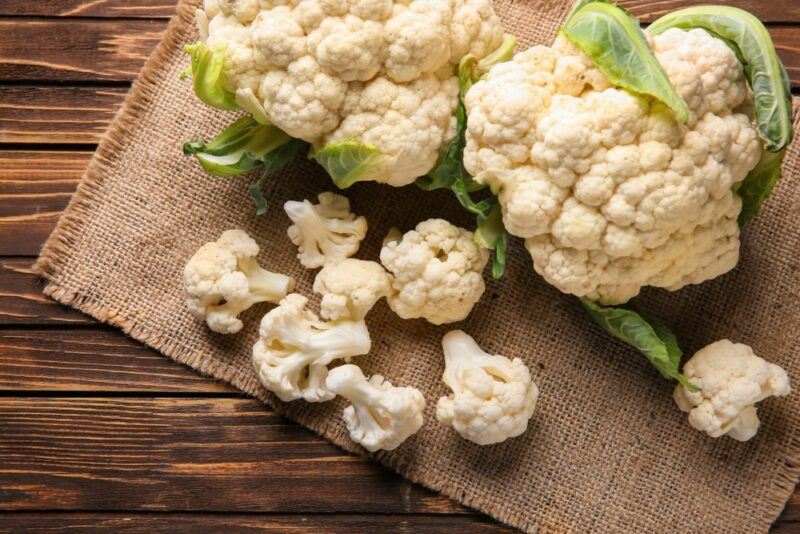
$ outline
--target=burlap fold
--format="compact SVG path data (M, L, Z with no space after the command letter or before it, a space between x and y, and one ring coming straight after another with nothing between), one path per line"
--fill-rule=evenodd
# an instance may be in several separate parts
M527 530L562 531L765 532L793 491L800 469L800 395L768 401L758 410L764 426L757 437L744 445L727 438L712 440L690 427L671 399L672 384L662 379L643 357L596 329L574 299L559 293L534 274L526 251L516 242L511 245L508 272L500 282L489 281L486 295L461 327L472 334L486 350L524 358L541 390L540 404L526 434L496 446L478 447L435 421L435 401L448 391L440 379L443 368L440 340L446 330L420 321L401 321L381 302L368 319L374 350L357 361L369 373L380 372L397 384L420 387L428 400L425 427L395 452L375 454L376 459L407 477L503 521ZM263 305L245 313L246 329L234 336L215 335L186 311L181 285L182 266L196 249L228 228L243 227L262 244L262 261L268 268L295 276L301 293L309 294L313 273L300 268L285 232L289 222L280 207L287 199L304 199L332 186L312 162L296 161L267 184L265 192L272 206L266 217L256 217L247 193L249 177L222 179L210 177L180 151L182 141L216 132L232 120L232 114L210 110L195 99L190 84L178 78L187 61L180 46L196 38L192 22L194 3L185 0L100 145L73 199L35 267L47 279L46 294L119 328L171 358L238 387L352 452L365 453L351 442L340 419L343 401L316 404L279 402L259 385L249 359ZM744 342L800 379L800 295L799 145L794 143L787 158L785 176L763 213L745 229L740 267L722 278L675 293L647 290L638 301L673 326L688 353L723 336ZM449 195L360 183L347 192L355 211L366 216L371 229L358 257L376 259L382 237L391 226L408 229L429 216L441 216L464 226L473 224ZM495 8L522 45L550 41L571 2L567 0L518 2L499 0Z

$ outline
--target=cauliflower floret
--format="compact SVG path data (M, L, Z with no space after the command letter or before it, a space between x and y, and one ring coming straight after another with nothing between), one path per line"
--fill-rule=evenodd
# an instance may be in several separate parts
M407 185L430 170L439 158L441 146L453 136L453 114L457 103L458 83L454 77L441 81L434 75L428 75L407 84L399 85L384 77L379 77L362 86L351 89L344 106L345 117L339 128L325 138L324 144L359 139L374 146L389 157L390 163L373 172L376 181L398 187Z
M513 235L524 238L536 271L561 291L609 304L624 303L649 285L673 290L713 278L735 267L739 257L739 232L737 221L742 202L735 190L761 158L761 144L751 116L742 112L748 89L740 62L726 44L702 30L670 30L652 38L653 52L692 111L688 125L679 124L663 103L614 88L586 54L561 35L551 47L535 47L517 54L512 61L497 65L468 91L465 100L468 117L464 161L467 171L498 194L506 229Z
M362 216L357 217L350 212L349 200L345 197L329 192L323 192L318 195L319 204L314 205L309 201L287 201L284 206L285 211L294 224L288 228L287 233L292 242L298 246L298 259L303 266L310 269L321 267L328 261L339 261L355 254L366 234L368 221Z
M340 123L337 111L345 99L346 83L336 77L324 72L316 61L309 56L304 56L289 65L286 71L271 71L264 76L259 91L270 119L283 130L291 136L304 139L320 137Z
M751 347L724 339L715 342L698 351L684 366L683 373L701 391L691 392L682 385L677 385L673 397L681 411L688 412L690 425L714 438L726 435L739 441L746 441L754 437L760 426L755 404L771 396L787 396L791 391L788 375L784 369L755 355Z
M342 140L363 142L375 146L386 156L367 178L398 186L406 185L433 169L443 148L455 135L455 111L458 101L457 64L468 52L481 59L495 50L503 40L502 28L489 0L226 0L206 2L197 19L203 40L212 48L225 50L223 68L228 90L235 94L245 89L251 90L271 121L290 135L304 140L318 148Z
M204 244L187 263L184 270L184 286L188 295L187 306L192 314L205 321L210 329L218 333L229 334L238 332L244 326L238 315L255 304L262 302L278 303L294 286L294 280L290 277L265 270L256 262L259 248L255 241L242 230L226 230L217 241Z
M274 393L283 401L290 401L302 398L309 402L323 402L333 399L335 394L326 387L325 381L328 374L328 365L336 359L348 361L350 357L367 354L372 346L366 324L362 321L342 321L325 323L320 321L315 314L305 309L308 299L298 294L290 294L283 299L278 307L266 314L261 322L258 340L253 347L253 363L259 379L266 389Z
M421 392L414 387L396 387L379 375L374 375L368 380L359 367L351 364L341 366L331 370L326 380L327 388L334 393L343 397L352 403L343 411L343 418L349 431L351 439L371 452L379 450L393 450L418 431L422 426L425 400Z
M339 261L326 264L315 278L313 288L314 292L321 295L320 313L323 318L333 320L346 319L358 321L362 320L380 298L390 296L392 289L392 278L381 265L375 262L349 258Z
M482 272L489 259L488 251L476 245L471 232L453 225L443 219L431 219L419 223L415 230L407 232L400 240L389 238L385 241L380 256L381 263L395 276L393 287L396 292L388 297L389 307L403 319L424 318L435 325L450 323L465 319L484 292L485 288Z
M464 332L457 329L445 335L442 341L446 366L442 381L454 392L447 397L441 397L437 404L436 414L439 421L454 428L462 437L480 445L487 445L501 442L526 432L528 421L533 415L538 397L538 388L531 378L530 371L519 358L510 359L500 355L491 355L482 351L474 339Z

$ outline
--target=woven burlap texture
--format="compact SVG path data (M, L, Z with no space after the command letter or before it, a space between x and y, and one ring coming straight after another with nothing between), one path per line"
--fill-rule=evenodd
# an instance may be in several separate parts
M461 327L474 336L485 350L524 358L541 390L539 405L526 434L496 446L478 447L435 420L435 400L448 392L440 378L444 367L440 339L449 327L434 327L422 321L401 321L381 302L367 318L374 350L356 361L368 374L379 372L396 384L420 387L428 402L423 429L394 452L373 455L382 463L417 482L522 529L552 531L765 532L793 491L800 469L800 395L765 402L758 412L764 425L756 438L745 444L726 438L713 440L691 428L672 400L672 387L639 354L601 332L589 320L576 299L559 293L536 276L524 248L513 242L506 276L500 281L489 281L485 296ZM215 335L186 311L181 282L182 266L197 248L229 228L245 228L262 246L261 260L267 268L296 277L299 292L309 295L314 272L301 269L285 231L290 223L280 207L286 200L309 198L333 186L318 167L302 158L274 177L264 189L271 206L266 216L256 217L247 191L251 177L214 179L181 154L181 142L219 132L235 115L209 109L195 99L190 83L178 78L187 61L181 45L194 40L193 2L184 2L100 145L73 199L35 267L47 279L46 294L117 327L175 360L230 383L352 452L366 453L351 442L341 420L342 400L319 404L279 402L259 385L249 360L260 318L270 306L258 306L244 314L245 328L235 336ZM756 351L800 378L800 287L799 146L792 145L784 177L763 213L745 229L739 268L713 281L677 292L645 291L638 302L674 328L687 354L723 336L750 344ZM449 195L359 183L347 192L355 211L369 219L369 234L357 257L376 260L383 235L394 225L406 230L428 217L439 216L471 228L472 222ZM520 46L549 42L568 9L569 0L520 2L501 0L495 6L509 31L519 36Z

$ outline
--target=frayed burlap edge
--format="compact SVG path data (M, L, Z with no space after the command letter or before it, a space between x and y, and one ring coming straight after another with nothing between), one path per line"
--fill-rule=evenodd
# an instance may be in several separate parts
M170 52L184 43L190 34L197 0L180 0L176 12L160 42L143 67L119 111L104 135L77 189L56 228L50 236L33 268L46 282L43 293L55 300L87 314L100 321L119 328L133 338L210 377L224 381L267 404L277 412L309 428L349 452L371 457L415 483L440 492L464 505L485 513L506 524L528 531L537 531L542 528L536 521L506 506L493 504L470 488L454 486L444 471L428 466L423 471L404 464L395 457L383 453L371 454L354 445L340 426L314 424L304 412L289 416L278 400L262 389L253 373L243 376L230 366L215 359L211 355L194 352L175 340L156 335L120 310L109 309L89 295L62 287L57 280L64 258L80 239L83 223L89 215L89 209L103 191L105 174L113 171L113 160L139 121L140 114L147 109L155 96L154 91L157 80L163 75ZM784 455L785 468L775 480L766 497L770 509L759 520L765 532L775 522L793 492L800 477L800 438L794 437ZM570 1L554 2L559 9L566 9Z

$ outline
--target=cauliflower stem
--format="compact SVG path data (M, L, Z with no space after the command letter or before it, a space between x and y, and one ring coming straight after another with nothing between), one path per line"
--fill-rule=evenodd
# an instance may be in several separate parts
M235 110L240 108L236 102L235 95L226 89L226 77L223 69L224 61L224 47L209 48L202 42L185 45L184 50L191 56L191 62L189 67L181 73L181 79L185 79L188 75L192 77L194 90L199 99L209 106L223 110Z
M297 155L307 145L302 141L293 139L275 126L267 122L259 121L253 117L240 117L207 144L202 140L184 143L183 150L185 155L193 155L198 161L203 169L210 174L222 177L230 177L249 172L257 168L263 168L260 178L251 185L250 194L256 206L258 215L266 214L267 204L261 189L264 181Z
M351 405L344 410L343 416L352 440L358 443L371 452L379 450L394 450L422 427L425 400L421 392L415 388L394 386L380 375L374 375L367 379L359 367L349 364L331 370L326 380L326 385L328 389L350 401Z

